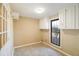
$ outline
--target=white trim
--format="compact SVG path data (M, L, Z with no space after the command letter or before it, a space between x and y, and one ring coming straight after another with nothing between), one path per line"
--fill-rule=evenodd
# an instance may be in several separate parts
M49 43L51 43L51 34L50 36L51 32L51 25L49 27ZM51 20L56 19L58 19L58 17L54 17L56 18L51 18L49 22L50 25L51 23ZM62 44L62 42L60 42L61 46L57 46L53 44L55 46L59 48L61 48ZM61 31L60 34L61 36ZM61 39L61 41L62 41L62 40Z
M67 56L73 56L69 54L53 46L45 42L42 43L46 45L47 45L54 49Z
M40 41L38 42L37 42L26 44L14 47L14 48L18 48L26 46L29 46L35 44L41 43L41 41Z
M12 56L14 56L14 49L13 47Z

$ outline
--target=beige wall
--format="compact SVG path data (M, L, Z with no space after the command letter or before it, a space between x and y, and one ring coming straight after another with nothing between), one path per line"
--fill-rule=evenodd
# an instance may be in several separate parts
M61 34L60 32L61 36L60 35L61 40L61 46L59 47L50 43L50 39L51 41L50 37L49 33L50 35L50 31L44 31L46 30L41 31L42 33L43 41L48 43L54 46L59 49L60 49L69 54L74 55L79 55L79 30L72 30L74 29L70 30L66 29L67 30L61 30ZM56 16L54 16L50 18L55 19L59 17L55 15Z
M14 21L14 46L18 46L30 43L39 42L41 39L41 34L40 36L41 33L39 27L39 21L36 19L28 18L24 17L20 17L20 19L16 21Z
M61 33L61 37L62 41L61 42L62 46L62 50L63 50L68 53L72 55L79 55L79 30L62 30Z
M49 32L48 31L50 30L47 30L43 29L45 30L40 30L42 34L42 41L47 42L49 42Z
M18 20L16 21L14 21L14 45L17 46L30 43L34 42L38 42L41 41L42 38L42 41L46 42L50 44L49 33L50 35L49 30L40 30L39 27L39 20L34 19L30 18L26 18L22 17ZM78 48L79 42L79 30L69 30L65 29L67 30L61 30L61 48L57 46L54 47L58 47L56 48L60 49L72 55L79 55L79 46ZM52 18L52 19L56 18L56 16ZM57 17L58 19L58 16Z

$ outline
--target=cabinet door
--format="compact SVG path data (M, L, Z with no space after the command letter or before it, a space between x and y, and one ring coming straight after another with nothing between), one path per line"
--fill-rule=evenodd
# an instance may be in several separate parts
M76 25L76 29L79 29L79 4L77 4L76 7L76 24L75 22Z
M59 16L59 21L60 29L65 29L66 25L65 27L65 8L61 10L60 9Z
M75 29L75 19L76 21L75 14L75 6L73 5L71 6L67 8L66 7L65 14L65 21L66 29Z
M39 23L40 29L43 29L44 25L43 24L43 20L41 19L40 18Z
M45 19L41 19L40 22L40 29L48 29L49 24L47 23L49 22L48 19L49 18L43 18Z
M45 18L44 21L43 25L44 23L44 29L48 29L48 24L49 26L48 21L49 23L48 18Z

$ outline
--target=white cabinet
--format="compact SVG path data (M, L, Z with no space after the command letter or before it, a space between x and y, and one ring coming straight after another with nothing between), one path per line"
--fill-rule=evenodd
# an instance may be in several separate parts
M71 6L67 8L66 7L65 14L65 23L66 29L75 29L75 21L76 17L75 19L76 14L75 16L76 9L75 11L75 6L73 6L75 5Z
M40 19L39 24L40 29L49 29L49 18L42 18L44 19Z
M77 4L73 5L72 5L61 10L60 10L59 14L60 26L61 29L79 29L79 5Z
M79 4L77 4L76 7L76 29L79 29Z
M62 29L66 27L65 24L65 9L62 9L59 13L59 23L61 29L62 27Z

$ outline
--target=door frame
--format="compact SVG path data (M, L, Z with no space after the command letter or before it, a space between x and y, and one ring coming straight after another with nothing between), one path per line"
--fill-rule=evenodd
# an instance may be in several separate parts
M55 45L60 46L60 31L59 34L59 45L56 44L52 42L52 22L55 21L59 20L59 18L55 19L54 19L50 21L50 30L51 34L50 32L51 36L50 34L51 38L51 43L53 43Z

